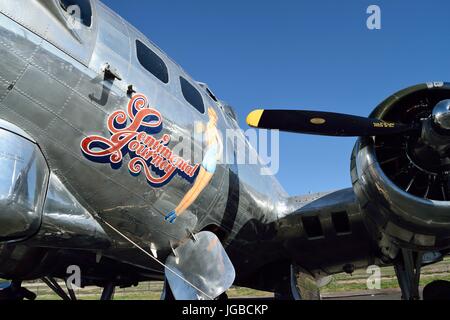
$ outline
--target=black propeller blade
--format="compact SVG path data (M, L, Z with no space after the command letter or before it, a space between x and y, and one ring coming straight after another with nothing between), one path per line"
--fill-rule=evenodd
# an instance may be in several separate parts
M288 132L332 136L343 136L352 137L389 135L413 131L421 129L414 125L407 125L399 123L387 122L381 120L328 112L303 111L297 110L255 110L248 115L247 120L248 125L256 128L269 129L275 129Z

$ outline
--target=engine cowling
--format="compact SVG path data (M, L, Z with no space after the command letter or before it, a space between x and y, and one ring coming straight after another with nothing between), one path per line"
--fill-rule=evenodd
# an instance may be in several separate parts
M435 108L440 102L450 99L450 83L429 83L408 88L393 95L379 105L369 117L383 119L388 122L421 123L423 130L419 133L360 138L353 151L351 162L351 173L353 186L361 207L367 227L378 242L386 255L395 257L397 248L401 247L426 251L447 249L450 245L450 133L443 128L438 128L435 124L436 111L443 108Z

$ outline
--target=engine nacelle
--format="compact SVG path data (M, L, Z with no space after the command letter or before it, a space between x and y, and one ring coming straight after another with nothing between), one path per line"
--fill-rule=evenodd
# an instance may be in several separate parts
M428 251L450 248L450 159L437 148L427 141L432 126L427 126L432 120L433 109L439 102L450 98L450 84L439 83L414 86L399 92L388 98L372 113L371 117L394 122L410 123L423 122L425 133L361 138L354 148L351 161L351 171L352 181L367 227L378 242L384 254L394 258L399 247ZM439 133L431 132L450 144L450 136L440 136Z

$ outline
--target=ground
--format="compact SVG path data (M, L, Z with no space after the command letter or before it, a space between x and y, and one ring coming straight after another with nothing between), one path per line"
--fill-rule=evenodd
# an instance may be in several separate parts
M400 293L393 268L383 268L381 272L381 290L368 290L367 285L367 279L370 275L364 270L357 271L353 275L339 274L334 276L332 281L328 285L321 289L322 297L326 299L400 299ZM136 287L116 290L115 300L159 300L162 287L162 283L158 282L151 283L143 283ZM424 267L420 283L421 287L435 280L445 280L450 281L450 258L432 266ZM233 287L228 292L229 298L269 298L274 296L271 293L253 290L245 288ZM26 283L26 287L37 294L39 300L49 300L60 299L43 283L38 281ZM89 287L83 289L77 290L77 294L80 299L87 300L95 300L100 298L100 289L93 287Z

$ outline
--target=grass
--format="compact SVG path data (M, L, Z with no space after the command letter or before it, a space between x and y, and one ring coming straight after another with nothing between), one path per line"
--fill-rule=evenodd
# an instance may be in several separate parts
M137 288L136 291L131 291L134 289L130 288L128 289L120 289L116 292L114 296L114 300L159 300L161 295L160 291L144 290ZM273 296L273 294L265 292L245 288L233 287L227 293L230 298L255 297L268 297ZM82 300L99 300L100 296L100 290L96 288L97 289L88 289L80 290L77 295ZM60 298L47 289L41 289L46 290L39 294L37 300L59 300Z
M332 293L358 291L362 291L367 290L367 285L365 281L344 283L338 282L340 281L333 280L329 285L321 289L321 293ZM381 289L395 289L400 288L398 284L397 279L393 278L383 278L381 282ZM450 275L443 276L427 276L423 277L420 281L420 286L422 287L436 280L443 280L450 281Z
M160 300L160 294L152 292L131 292L129 293L119 293L114 296L114 300L132 300L136 301L141 300ZM82 300L100 300L100 293L97 294L83 294L79 297L81 301ZM61 300L59 297L53 294L47 294L43 295L39 295L37 300Z
M321 289L321 293L327 294L362 291L368 290L366 282L369 275L363 270L358 270L353 275L339 274L333 276L333 280L326 286ZM114 300L159 300L162 288L162 283L157 282L151 283L142 283L135 287L124 289L117 289ZM423 268L420 285L424 286L429 283L436 280L443 280L450 281L450 258L436 264ZM230 298L254 297L272 297L273 293L258 291L246 288L237 287L233 287L226 292ZM46 285L40 282L31 282L26 284L26 287L38 294L38 300L60 300ZM391 267L381 269L381 289L395 289L399 288L394 269ZM100 288L91 287L77 290L77 296L82 300L99 300L101 293Z
M369 275L363 270L359 270L352 275L342 274L335 275L331 283L321 289L321 293L333 293L353 291L360 291L367 290L367 286L366 282ZM420 282L420 286L424 286L436 280L443 280L450 281L450 258L445 259L445 260L434 265L423 267ZM381 269L381 289L398 289L399 287L393 267L388 267Z

